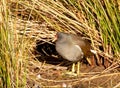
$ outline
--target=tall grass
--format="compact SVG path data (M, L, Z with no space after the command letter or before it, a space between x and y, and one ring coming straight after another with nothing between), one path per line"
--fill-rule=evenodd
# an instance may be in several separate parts
M61 29L59 30L61 31L65 31L69 32L72 31L77 32L81 32L89 36L92 41L92 43L94 47L102 57L111 59L115 60L116 57L119 62L120 52L120 40L119 42L120 36L120 12L119 5L120 1L118 0L114 1L110 0L81 0L83 1L77 0L59 0L60 2L51 1L47 3L43 1L42 3L42 1L38 3L37 4L42 7L43 5L44 11L42 8L41 10L46 13L48 13L52 16L57 19L58 24L57 25L58 26L56 27L53 22L51 26L55 27L57 31L57 28ZM44 17L45 20L49 20L50 23L50 19ZM60 24L65 27L62 28L59 24ZM52 22L55 21L52 18Z
M94 22L96 24L95 27L98 31L99 30L101 38L102 38L103 50L103 51L109 55L112 55L116 57L119 57L120 51L120 40L119 42L120 36L120 10L119 11L117 4L118 6L118 1L114 2L111 0L104 0L100 1L100 0L89 1L85 0L84 2L84 6L82 3L82 5L85 11L86 9L87 11L85 13L89 14L85 16L89 19L91 20L88 20L89 23Z
M1 3L0 13L1 11L0 16L1 20L0 25L0 81L1 79L0 87L5 88L18 88L22 87L22 88L26 86L26 66L27 62L25 61L28 57L27 50L27 42L24 38L24 34L22 38L19 38L17 33L16 35L16 26L15 24L16 20L13 21L11 18L11 14L9 4L6 0L2 0ZM22 67L23 66L25 67Z
M0 66L1 70L0 68L1 78L2 81L1 86L3 86L5 88L11 87L10 75L9 71L10 72L9 66L10 67L11 66L10 61L11 63L11 55L8 53L12 50L11 49L10 45L11 47L10 42L10 36L8 28L8 13L9 15L7 5L8 4L4 1L2 1L2 5L1 8L2 6L1 10L2 14L1 12L1 17L2 21L1 19L0 34Z
M114 1L114 2L111 0L89 0L78 1L80 0L59 0L55 2L53 0L46 2L44 0L42 1L35 3L37 2L33 2L40 7L40 11L38 11L43 18L45 20L55 29L58 31L77 32L84 33L84 34L89 36L92 41L92 44L94 47L102 57L105 57L110 58L114 60L117 60L115 59L116 57L119 61L120 53L120 40L119 42L120 36L120 30L119 32L120 26L120 13L119 4L119 0ZM54 19L49 18L51 15L53 18ZM46 14L46 13L50 15L48 17Z
M115 57L119 58L120 56L120 40L119 42L120 36L120 12L119 5L120 1L118 0L114 1L110 0L86 0L79 2L79 0L75 1L77 0L68 0L67 4L72 4L70 5L75 6L75 9L79 11L82 11L84 15L87 20L86 21L89 26L95 30L97 30L99 34L101 41L101 42L103 49L102 51L104 52L106 56L111 56L112 58ZM93 36L96 35L91 33L92 37Z

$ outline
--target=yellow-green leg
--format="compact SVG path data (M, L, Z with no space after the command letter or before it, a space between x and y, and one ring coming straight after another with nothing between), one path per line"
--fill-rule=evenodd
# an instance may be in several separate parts
M75 63L73 63L72 66L72 73L75 73Z
M71 72L67 72L66 74L73 76L79 76L80 72L80 62L77 62L77 69L75 69L75 63L72 64L72 67ZM75 73L76 70L77 73Z
M76 73L77 71L77 76L79 76L80 72L80 62L78 60L77 64L77 68ZM75 63L73 63L72 68L72 73L75 73Z
M80 62L78 60L77 65L77 74L79 77L80 71Z
M86 59L91 66L92 64L92 63L90 59L91 58L86 58Z

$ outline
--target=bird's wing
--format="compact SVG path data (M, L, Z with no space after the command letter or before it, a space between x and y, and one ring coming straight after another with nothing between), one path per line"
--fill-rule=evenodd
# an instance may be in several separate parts
M73 37L71 37L73 41L73 42L75 45L79 45L84 53L85 56L89 56L93 54L91 51L91 47L92 49L91 44L88 40L82 38L81 36L71 35Z

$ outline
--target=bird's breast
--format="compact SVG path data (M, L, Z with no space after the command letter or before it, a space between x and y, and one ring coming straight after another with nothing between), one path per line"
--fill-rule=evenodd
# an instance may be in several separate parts
M65 59L69 60L70 61L77 61L83 58L84 55L82 50L78 45L74 45L62 44L56 44L56 49L59 54Z

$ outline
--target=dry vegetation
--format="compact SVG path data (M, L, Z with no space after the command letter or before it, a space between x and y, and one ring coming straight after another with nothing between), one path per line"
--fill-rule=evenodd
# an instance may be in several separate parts
M1 51L0 56L1 54L0 61L0 87L7 88L28 88L53 87L60 88L64 87L77 88L119 88L120 86L120 46L119 48L120 43L119 41L120 35L119 31L120 27L119 25L120 21L120 13L119 15L120 9L120 4L119 0L114 1L108 0L107 1L115 4L116 9L113 7L115 9L115 13L111 13L112 15L115 14L116 17L111 18L109 17L110 13L108 11L104 18L104 16L97 6L98 6L104 7L103 14L108 9L106 6L110 7L112 5L103 0L100 4L99 0L90 3L89 0L48 0L2 0L0 4L0 23L1 27L0 32L0 37L1 41L0 43ZM91 40L92 46L97 52L97 55L95 55L96 62L96 66L93 68L87 63L83 61L81 65L80 72L81 72L79 77L76 77L65 74L71 67L71 62L65 60L57 54L54 44L52 41L57 31L61 31L69 33L79 34L90 40ZM93 8L94 6L97 11ZM100 11L97 13L98 9ZM104 21L103 19L108 19ZM96 7L94 5L95 3ZM114 35L117 34L117 36Z

